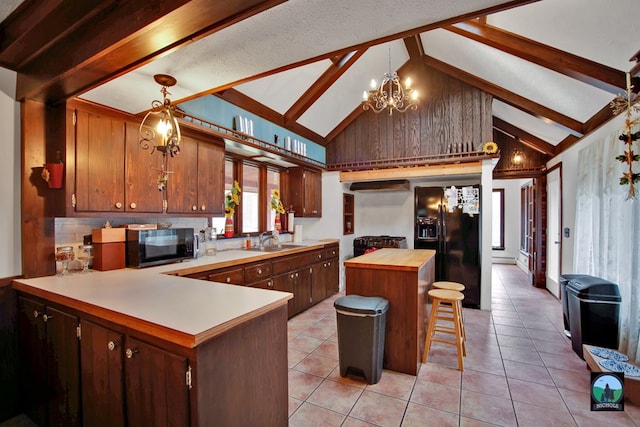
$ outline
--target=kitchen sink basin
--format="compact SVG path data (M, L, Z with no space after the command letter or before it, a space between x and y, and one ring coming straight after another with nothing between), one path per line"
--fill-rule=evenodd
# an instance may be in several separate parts
M271 245L263 247L262 249L258 247L254 247L247 249L246 250L258 252L279 252L284 250L296 248L300 248L301 246L300 245L286 244L281 244L280 247Z

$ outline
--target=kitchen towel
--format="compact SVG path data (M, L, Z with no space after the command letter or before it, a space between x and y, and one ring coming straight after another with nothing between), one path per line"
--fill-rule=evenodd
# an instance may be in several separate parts
M294 243L300 243L302 240L302 226L301 224L297 224L295 225L294 240L293 238Z

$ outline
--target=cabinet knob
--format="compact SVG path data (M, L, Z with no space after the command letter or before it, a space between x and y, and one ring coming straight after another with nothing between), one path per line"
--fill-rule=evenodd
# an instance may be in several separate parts
M269 280L267 285L268 285L269 288L273 288L273 281L271 280Z
M296 272L295 275L296 279L299 275L298 272Z
M197 211L197 207L196 205L192 205L191 209L193 210L191 211Z
M138 353L139 351L136 349L132 349L128 348L125 352L126 357L129 359L133 358L134 354Z
M227 282L225 283L230 283L231 282L231 278L229 277L227 277L225 281Z
M134 204L133 201L130 205L131 210L132 209L136 209L137 206L135 202Z
M46 322L50 319L51 319L54 317L51 315L44 314L43 317L43 321Z
M257 274L260 275L262 274L262 270L260 268L257 270Z
M122 208L122 204L121 202L117 202L116 201L115 206L117 209L121 209Z
M116 346L116 343L113 341L109 341L107 346L109 351L111 351L115 350Z
M321 259L322 258L322 254L318 254L318 258Z
M206 207L203 203L200 208L201 211L205 211L206 209Z
M38 318L41 313L39 311L35 310L34 309L33 314L34 318Z

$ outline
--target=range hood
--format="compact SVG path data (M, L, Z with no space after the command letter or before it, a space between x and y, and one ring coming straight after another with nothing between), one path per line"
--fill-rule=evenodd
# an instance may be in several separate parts
M409 191L410 187L409 181L405 179L400 180L395 180L373 181L353 182L350 186L350 190L353 191Z

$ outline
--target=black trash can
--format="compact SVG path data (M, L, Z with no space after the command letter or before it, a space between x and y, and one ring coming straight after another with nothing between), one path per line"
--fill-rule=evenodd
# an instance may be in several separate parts
M379 381L382 371L385 335L386 314L388 310L388 300L378 297L365 297L357 295L346 295L335 300L334 305L336 310L340 373L342 377L352 375L364 378L370 384L374 384Z
M572 349L584 360L582 344L588 344L607 348L618 349L618 329L619 311L621 299L618 286L619 285L597 277L584 275L580 277L571 279L566 287L570 317L570 325L572 344Z
M561 293L561 300L563 312L564 329L564 333L570 338L571 337L570 320L570 316L568 302L568 295L566 289L569 282L574 279L579 279L583 277L591 277L591 276L580 274L566 274L560 276L560 281L559 281Z

